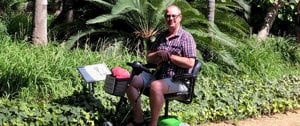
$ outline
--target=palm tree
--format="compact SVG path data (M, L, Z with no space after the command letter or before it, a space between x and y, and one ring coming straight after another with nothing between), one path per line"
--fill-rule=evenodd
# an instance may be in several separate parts
M261 29L258 33L258 39L259 41L263 40L269 35L270 29L271 29L274 22L278 13L279 9L284 6L284 2L281 0L276 0L272 3L274 4L269 8L269 10L266 15L264 22L264 23Z
M248 25L246 21L240 17L236 15L235 10L241 9L246 7L240 7L241 3L236 3L232 1L228 1L222 2L213 0L209 1L196 0L190 4L202 14L207 14L207 16L202 16L198 18L204 18L206 19L201 19L202 23L197 25L193 24L191 28L194 27L199 27L208 26L200 29L202 30L197 30L193 28L194 34L193 34L199 42L199 50L202 52L203 60L208 61L220 62L224 62L228 65L233 66L237 69L239 68L229 50L231 49L235 49L237 46L235 35L239 36L238 40L242 36L247 36ZM210 1L210 4L206 3ZM234 22L233 19L237 19ZM201 31L201 33L198 32Z
M215 15L215 0L209 0L208 3L208 19L209 23L213 24L214 23ZM212 32L210 28L209 27L209 31L208 29L210 36L212 36Z
M38 45L46 45L48 43L47 36L47 0L36 0L35 3L35 8L33 22L34 22L33 27L33 33L32 38L33 44Z
M126 30L132 32L131 34L135 36L138 40L134 43L138 45L141 44L139 51L140 50L144 50L146 45L150 42L154 40L154 36L165 28L164 23L164 11L165 7L166 7L174 2L174 0L153 0L149 1L143 0L118 0L115 4L111 4L107 2L100 0L90 0L88 1L96 2L99 4L109 7L111 7L111 13L107 14L101 15L93 19L87 21L87 24L92 24L110 22L117 20L125 23L131 30Z

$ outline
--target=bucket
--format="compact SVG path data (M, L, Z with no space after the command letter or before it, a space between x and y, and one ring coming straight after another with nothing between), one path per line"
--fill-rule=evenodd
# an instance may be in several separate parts
M182 122L178 117L174 116L170 116L166 117L161 117L158 122L158 126L179 126Z

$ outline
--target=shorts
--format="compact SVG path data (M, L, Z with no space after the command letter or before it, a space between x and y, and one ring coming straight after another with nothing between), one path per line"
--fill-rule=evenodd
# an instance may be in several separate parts
M182 82L178 81L171 80L173 79L171 78L164 78L166 79L162 79L167 82L168 86L168 91L167 93L185 92L189 90L188 89ZM156 80L156 79L151 73L143 72L139 75L142 77L144 83L144 87L150 87L152 81Z

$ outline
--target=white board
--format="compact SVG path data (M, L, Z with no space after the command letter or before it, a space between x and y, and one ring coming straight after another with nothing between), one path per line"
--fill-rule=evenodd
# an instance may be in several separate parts
M89 83L91 82L95 82L103 80L105 80L106 76L106 75L111 74L112 74L110 70L106 65L106 64L101 63L103 64L97 64L81 66L77 67L77 68L81 75L84 79L85 81Z

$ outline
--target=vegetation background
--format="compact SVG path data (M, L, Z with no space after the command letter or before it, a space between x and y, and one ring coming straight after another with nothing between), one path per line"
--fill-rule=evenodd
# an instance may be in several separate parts
M181 6L184 19L182 23L183 27L193 34L197 43L198 55L203 64L203 68L197 82L195 92L196 96L191 104L187 105L175 101L170 103L170 114L175 115L191 125L228 120L238 120L250 117L259 117L263 115L270 115L287 111L299 107L300 93L300 75L299 67L300 57L299 44L295 40L294 30L296 17L296 6L297 0L285 1L277 0L253 1L241 0L192 0L188 1L180 0L92 0L52 0L46 1L47 5L46 22L47 40L38 40L40 33L35 31L40 24L36 24L35 12L44 7L46 2L38 2L23 0L0 0L0 65L0 125L101 125L106 121L115 120L112 116L115 111L115 107L119 98L105 93L103 89L103 82L95 83L95 94L89 94L88 87L76 69L79 66L98 63L105 63L111 68L115 66L121 66L130 70L125 62L144 61L144 56L147 45L153 41L157 33L164 29L164 8L171 3ZM148 98L143 97L145 116L149 116ZM121 116L125 115L129 106L128 105L118 113Z

